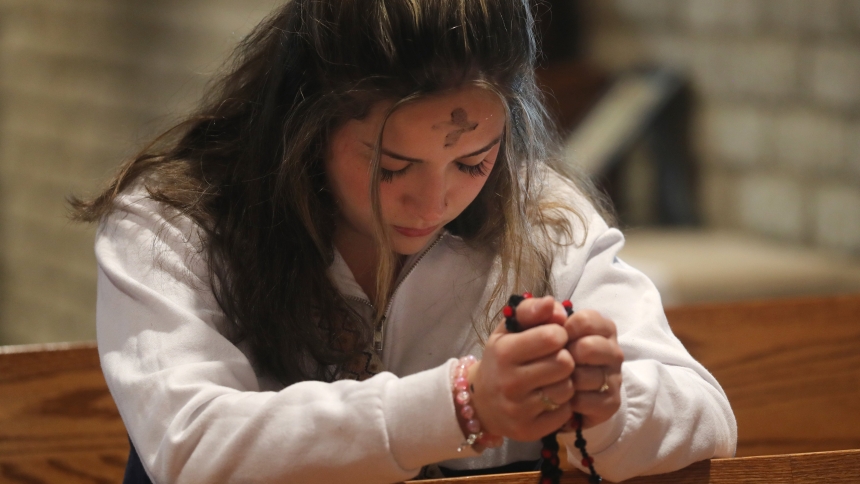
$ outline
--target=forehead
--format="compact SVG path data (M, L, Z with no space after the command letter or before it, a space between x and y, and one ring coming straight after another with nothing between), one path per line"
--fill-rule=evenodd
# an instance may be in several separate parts
M443 148L455 149L459 146L467 144L469 140L487 141L487 137L494 138L500 134L505 124L505 111L499 96L488 90L470 86L410 102L394 110L386 121L383 142L387 148L389 143L414 143L418 137L423 144L435 142Z

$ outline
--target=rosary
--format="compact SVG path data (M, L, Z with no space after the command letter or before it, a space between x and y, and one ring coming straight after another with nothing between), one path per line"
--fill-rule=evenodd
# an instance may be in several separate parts
M562 471L559 467L557 432L553 432L541 439L543 447L541 453L542 459L540 484L559 484ZM576 424L576 440L574 444L580 451L583 458L581 464L590 470L589 484L600 484L602 480L601 476L595 471L593 458L586 452L586 442L582 434L583 416L575 412L572 419ZM515 308L525 299L532 297L531 293L525 293L521 296L516 294L509 297L508 304L503 309L507 331L513 333L523 331L515 317ZM573 315L572 303L566 299L562 304L568 316Z

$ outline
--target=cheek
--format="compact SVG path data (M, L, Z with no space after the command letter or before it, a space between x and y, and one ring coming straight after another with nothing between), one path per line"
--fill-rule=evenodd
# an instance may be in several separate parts
M328 182L337 201L339 208L343 214L348 216L352 214L361 213L370 210L370 200L368 192L369 177L366 167L347 159L331 160L326 166Z
M351 203L357 206L356 208L367 206L369 207L370 202L369 191L369 177L365 167L353 167L345 174L344 185L344 191Z
M452 185L448 195L449 205L457 210L457 215L469 205L477 196L486 183L488 177L481 177L461 176L457 183Z
M399 207L406 204L406 195L409 191L406 183L399 183L396 181L392 183L379 182L379 195L382 214L384 218L399 214ZM368 207L370 202L368 195Z

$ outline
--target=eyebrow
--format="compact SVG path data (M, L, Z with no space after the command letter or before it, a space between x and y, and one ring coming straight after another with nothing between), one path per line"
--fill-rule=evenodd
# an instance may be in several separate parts
M488 151L501 141L502 135L499 135L487 145L473 152L457 157L456 159L468 158ZM405 156L395 153L383 148L381 153L392 158L413 163L423 163L425 160ZM371 144L367 143L363 143L370 148L374 148Z

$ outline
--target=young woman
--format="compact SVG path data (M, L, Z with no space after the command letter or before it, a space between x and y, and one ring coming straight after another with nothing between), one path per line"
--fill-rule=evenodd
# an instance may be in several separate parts
M279 9L242 43L231 66L196 113L125 165L106 191L91 201L75 201L78 219L101 222L95 246L99 264L98 337L103 369L133 444L129 473L158 482L394 482L433 468L445 474L532 469L540 456L539 438L569 422L573 411L583 415L588 448L600 472L611 480L674 470L701 459L734 454L737 427L726 397L713 377L687 353L668 327L656 289L643 275L616 258L624 237L608 226L586 188L554 161L555 146L533 77L536 50L527 0L293 0ZM499 322L508 295L526 291L539 295L520 304L515 315L526 331L509 334ZM452 369L469 353L481 359L465 373L468 403L452 392ZM571 299L577 312L569 319L555 299ZM564 433L574 463L581 461L571 433ZM485 449L492 437L506 437L501 447Z

